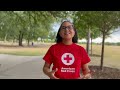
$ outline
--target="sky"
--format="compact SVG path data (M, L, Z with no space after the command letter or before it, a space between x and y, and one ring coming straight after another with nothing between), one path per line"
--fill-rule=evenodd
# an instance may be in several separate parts
M110 35L111 36L107 38L106 37L105 42L115 43L120 42L120 28L119 28L114 31L118 31L113 33ZM97 43L101 43L102 42L102 38L101 37L97 37L99 38L93 39L93 42ZM53 26L53 30L57 32L59 28L60 25L56 24ZM78 41L82 42L86 42L86 40L84 39Z
M109 42L114 43L120 42L120 28L116 29L118 31L113 33L109 36L111 37L106 38L105 41L105 42ZM98 43L102 42L102 38L99 37L99 38L94 39L93 42L97 42Z

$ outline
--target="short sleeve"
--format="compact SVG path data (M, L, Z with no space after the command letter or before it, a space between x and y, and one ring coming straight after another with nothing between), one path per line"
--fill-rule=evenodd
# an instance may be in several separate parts
M82 49L82 59L81 64L83 65L89 62L90 62L90 58L87 53L85 49L83 47Z
M47 63L52 64L53 59L52 56L52 52L53 50L52 45L48 50L44 57L43 56L43 61L44 59Z

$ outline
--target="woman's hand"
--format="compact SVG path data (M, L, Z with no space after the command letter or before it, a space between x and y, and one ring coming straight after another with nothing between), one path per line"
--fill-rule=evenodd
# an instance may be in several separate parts
M49 79L60 79L58 78L54 75L55 73L58 69L57 68L54 70L50 71L50 67L52 65L46 62L45 63L43 67L43 72L49 77L51 78Z
M56 69L51 71L50 73L49 71L48 77L49 75L50 79L60 79L58 78L54 75L55 73L58 69L56 67Z
M91 79L91 73L89 73L84 75L83 74L82 79Z
M88 66L88 64L84 64L82 67L82 72L83 74L82 79L91 79L91 71Z

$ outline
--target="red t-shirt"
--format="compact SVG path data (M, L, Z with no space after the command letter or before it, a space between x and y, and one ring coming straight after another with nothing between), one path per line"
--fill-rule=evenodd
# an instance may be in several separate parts
M52 45L49 49L46 54L43 58L43 61L44 59L47 63L52 64L53 64L52 70L55 70L53 69L58 68L58 71L55 72L55 76L61 79L75 79L80 77L80 70L82 65L87 63L90 62L90 59L84 48L74 43L70 45L66 45L62 43L59 43Z

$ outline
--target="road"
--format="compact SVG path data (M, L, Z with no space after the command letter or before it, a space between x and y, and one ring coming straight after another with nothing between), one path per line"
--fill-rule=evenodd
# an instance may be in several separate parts
M0 79L50 79L43 73L42 69L44 62L42 59L42 56L18 56L12 55L0 54L0 65L1 63L0 68Z

